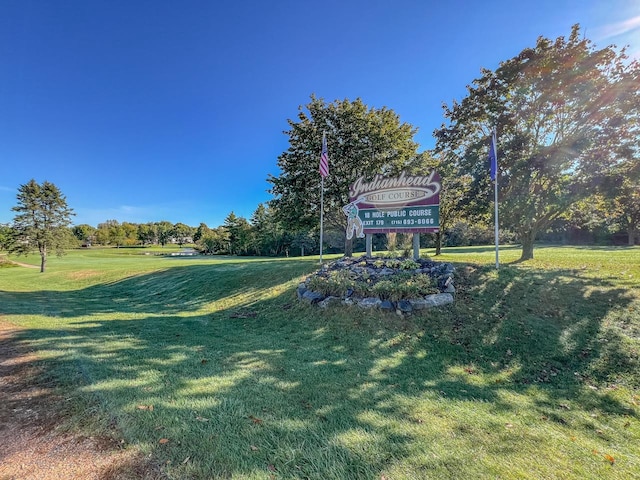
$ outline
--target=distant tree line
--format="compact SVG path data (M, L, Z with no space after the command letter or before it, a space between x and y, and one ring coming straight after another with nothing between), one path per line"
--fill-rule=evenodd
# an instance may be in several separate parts
M212 228L202 222L196 227L180 223L173 224L167 221L142 223L120 222L116 220L107 220L96 227L86 224L75 225L70 229L79 245L86 246L99 245L104 246L125 247L176 244L180 246L189 245L194 247L205 254L224 254L274 256L310 254L318 249L317 241L311 232L292 232L276 218L273 211L268 205L260 204L249 220L232 212L225 218L223 225ZM5 230L9 231L10 227L6 225Z

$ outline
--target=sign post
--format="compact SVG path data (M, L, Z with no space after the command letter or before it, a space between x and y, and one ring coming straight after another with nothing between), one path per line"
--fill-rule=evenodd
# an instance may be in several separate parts
M414 260L418 260L420 256L419 250L420 248L420 234L418 233L414 233L413 236L413 258Z
M369 233L365 235L366 251L366 256L368 257L372 257L372 246L373 234Z

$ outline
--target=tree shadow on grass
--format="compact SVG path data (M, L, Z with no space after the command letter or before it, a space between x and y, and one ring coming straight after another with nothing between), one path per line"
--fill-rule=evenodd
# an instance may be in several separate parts
M444 247L442 252L453 256L458 255L464 255L474 253L490 253L494 252L495 247L492 245L480 245L476 246L467 246L450 248ZM500 251L505 251L520 250L522 247L518 244L510 244L506 245L500 245Z
M540 247L536 246L536 248L565 248L573 250L600 251L612 252L625 251L639 250L638 246L620 245L600 245L602 246L594 245L540 245Z
M225 478L277 473L288 478L377 478L396 464L406 463L406 468L460 476L473 472L475 459L458 455L420 451L448 441L449 433L470 450L478 439L503 428L501 417L522 408L510 396L529 400L539 417L568 429L583 430L591 428L564 410L574 404L616 416L638 417L638 411L601 391L616 381L630 381L637 365L624 344L626 338L606 323L612 311L626 308L633 300L629 293L605 281L582 278L569 270L537 271L506 267L497 272L489 268L459 265L457 302L450 308L408 318L338 308L325 311L297 304L292 288L266 299L261 292L278 286L299 270L245 277L242 269L227 270L227 288L215 285L226 277L198 266L172 269L161 274L91 288L91 292L55 292L57 305L71 305L62 328L47 327L22 332L16 341L27 342L52 356L42 363L64 375L82 377L84 395L93 395L124 429L128 441L153 452L175 478ZM138 303L121 302L107 308L102 302L85 310L78 305L85 298L119 296L132 289L141 297ZM197 300L185 307L166 307L168 292L181 290L185 281ZM240 293L255 292L208 314L195 313L198 306ZM516 442L503 441L489 447L490 454L517 454ZM468 421L465 403L487 412L478 425ZM86 318L109 312L134 315L124 320ZM535 443L537 434L520 432ZM164 292L162 301L155 300L158 290ZM30 314L19 307L12 314ZM529 398L532 387L539 393Z
M312 262L288 262L279 264L275 274L269 261L253 262L236 261L217 264L177 266L147 274L131 276L115 282L98 284L74 291L44 290L21 292L0 290L0 313L9 314L44 315L52 317L69 318L82 315L151 313L168 314L194 311L215 299L226 299L248 295L259 296L259 292L267 292L272 288L309 271Z

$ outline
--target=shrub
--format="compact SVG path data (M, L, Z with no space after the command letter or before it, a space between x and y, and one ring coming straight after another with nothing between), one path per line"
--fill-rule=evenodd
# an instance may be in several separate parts
M435 280L424 274L414 275L407 273L402 273L394 276L389 280L390 285L385 285L381 287L379 293L385 297L393 301L397 301L402 299L417 298L430 294L439 292ZM389 289L387 293L381 290L388 287Z
M312 277L309 283L309 287L313 290L325 295L344 296L349 289L356 290L356 282L352 273L347 270L340 270L331 272L326 276L316 276Z
M394 287L394 283L390 280L382 280L375 284L372 288L372 293L383 300L390 300L393 293Z
M350 289L354 295L363 297L376 296L384 300L398 301L402 299L417 298L433 293L438 293L436 281L428 275L405 272L390 276L375 282L367 275L358 278L351 272L347 270L338 270L325 275L312 277L309 282L309 288L324 295L345 296Z
M416 270L414 269L420 268L420 264L410 259L406 259L400 264L399 268L402 270Z
M388 268L393 268L391 269L399 268L401 263L399 260L395 259L387 259L385 263Z

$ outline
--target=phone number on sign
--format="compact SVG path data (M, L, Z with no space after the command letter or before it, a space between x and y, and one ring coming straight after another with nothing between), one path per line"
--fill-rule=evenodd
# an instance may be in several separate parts
M405 226L422 225L434 225L435 223L434 218L420 218L418 219L413 219L393 220L389 223L392 225L401 225Z

